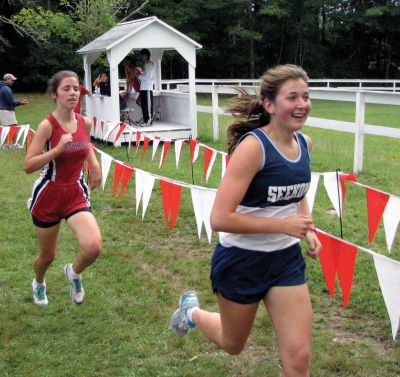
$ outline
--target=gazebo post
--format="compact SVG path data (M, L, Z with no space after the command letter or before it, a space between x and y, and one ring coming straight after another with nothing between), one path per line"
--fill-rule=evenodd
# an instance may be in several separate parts
M189 100L190 116L190 120L192 135L193 139L197 137L197 111L196 106L197 106L196 102L195 81L195 67L189 63L188 65L189 87Z

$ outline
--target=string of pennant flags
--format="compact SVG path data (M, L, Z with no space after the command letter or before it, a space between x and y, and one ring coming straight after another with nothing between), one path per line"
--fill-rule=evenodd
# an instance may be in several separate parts
M144 171L125 162L118 160L96 147L96 152L100 154L100 160L102 175L102 187L104 191L112 163L114 163L114 177L112 193L112 197L116 197L119 187L119 197L122 198L129 182L135 173L135 181L136 215L139 211L140 202L142 202L142 221L146 212L156 180L159 182L163 205L165 222L172 232L179 214L181 192L184 187L190 190L199 239L204 225L208 241L211 244L212 231L210 223L210 215L217 190L183 182ZM346 307L350 299L357 254L359 250L372 256L380 286L391 324L392 337L395 341L400 323L400 262L361 246L356 245L327 233L317 228L318 235L323 247L319 260L329 293L334 296L337 276L342 294L342 308ZM380 190L358 183L355 175L339 172L328 172L320 173L312 172L310 185L307 195L310 211L312 211L318 190L319 181L322 176L327 194L338 217L342 216L347 184L353 184L365 188L368 216L368 244L372 243L381 220L383 218L387 247L390 254L400 220L400 198ZM12 131L24 142L29 143L34 132L25 124L16 131ZM163 148L160 161L164 162L169 148L174 142L176 155L180 155L185 139L168 143ZM196 148L201 144L193 139L190 156L192 164L196 161ZM0 128L0 141L2 145L7 136L2 128ZM205 177L211 164L211 158L208 163L205 157L204 164ZM136 133L136 151L140 148L141 143ZM228 159L224 159L222 164L226 167ZM161 138L156 139L153 135L153 140L166 141ZM143 140L142 151L146 148ZM153 149L153 158L155 153Z

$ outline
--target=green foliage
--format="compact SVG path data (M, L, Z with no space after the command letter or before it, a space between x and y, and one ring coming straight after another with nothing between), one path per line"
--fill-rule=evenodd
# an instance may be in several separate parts
M49 10L46 10L41 7L35 8L24 8L17 14L13 16L13 20L24 28L29 34L32 37L40 44L51 44L52 40L59 39L74 43L78 42L80 38L80 34L74 25L74 21L69 16L59 12L55 13Z

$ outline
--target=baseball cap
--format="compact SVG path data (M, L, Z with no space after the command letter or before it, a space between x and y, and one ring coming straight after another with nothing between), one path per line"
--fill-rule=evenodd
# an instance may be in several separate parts
M4 76L4 80L8 80L9 79L13 80L17 80L17 79L14 75L10 73L6 73Z

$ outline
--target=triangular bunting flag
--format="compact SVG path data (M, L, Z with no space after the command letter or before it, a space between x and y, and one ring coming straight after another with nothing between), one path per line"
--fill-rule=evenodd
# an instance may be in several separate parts
M114 143L118 142L118 141L120 138L124 130L126 129L127 125L124 123L120 123L118 131L115 138Z
M193 164L196 160L198 158L199 150L199 141L198 141L194 139L190 139L189 144L190 142L190 149L191 163Z
M204 147L205 160L204 163L204 173L203 178L205 178L207 182L211 172L213 165L215 161L216 155L216 150L206 147Z
M163 205L164 209L164 217L167 225L169 224L170 231L172 231L175 225L176 220L179 212L181 192L182 190L182 186L164 180L160 180L160 186L162 194Z
M209 243L211 243L212 230L210 223L210 218L211 210L213 206L215 200L216 190L197 188L199 187L192 187L191 190L192 202L193 204L199 239L201 235L202 224L204 223Z
M175 152L176 164L176 168L178 168L179 164L179 162L181 154L184 144L184 140L175 140L174 144L175 146Z
M338 239L324 233L318 232L318 237L322 245L322 250L319 257L325 280L330 294L333 298L335 289L336 273L338 275L343 297L342 302L342 307L345 308L349 300L352 286L355 264L357 253L357 247L346 243Z
M141 161L143 158L145 153L146 153L150 140L150 138L146 136L145 135L144 139L142 151L141 157Z
M105 153L104 152L100 152L101 154L101 161L102 181L102 186L103 190L104 190L107 178L110 168L112 160L113 160L112 157Z
M221 171L221 179L222 179L224 175L230 159L230 156L224 153L221 153L222 170Z
M140 131L136 131L136 146L135 144L136 154L138 150L139 149L141 137L141 133Z
M325 281L329 292L332 297L334 297L336 277L336 266L334 254L335 251L334 248L333 240L334 239L323 233L318 233L318 239L321 241L322 249L319 255L319 258Z
M10 131L10 127L4 127L3 125L2 129L0 142L0 146L2 146L4 143Z
M167 155L169 148L171 144L171 140L164 140L163 145L162 153L160 161L159 167L160 169L163 164Z
M356 181L355 175L351 174L347 174L339 173L339 180L340 184L338 188L336 172L329 172L327 173L323 173L324 179L324 185L328 195L335 210L339 217L343 212L343 205L345 197L346 191L345 181ZM340 196L340 202L338 201Z
M390 197L383 213L383 217L385 233L388 250L389 254L392 248L397 229L400 219L400 198L392 196Z
M123 172L125 168L124 165L116 161L115 162L115 169L114 180L113 189L112 198L114 198L117 191L118 186L120 181L122 177Z
M400 318L400 263L375 253L373 255L376 270L380 286L387 310L390 318L393 340L395 340L399 328Z
M10 129L8 136L8 142L6 142L10 145L13 144L14 139L16 135L20 128L15 125L11 125L13 126L9 127Z
M346 192L346 187L345 182L348 181L356 182L357 180L356 176L353 174L351 174L339 173L339 179L341 187L341 188L342 197L341 195L342 201L344 203ZM343 205L342 203L342 209L343 207Z
M134 167L130 165L125 163L124 166L124 168L122 176L121 186L119 198L122 198L126 187L131 177L134 170Z
M153 140L153 143L152 148L153 146L152 153L152 162L153 160L157 150L157 148L160 142L160 138L159 136L155 136Z
M149 202L154 184L155 178L154 176L148 173L141 170L135 170L136 176L136 214L138 211L139 204L142 197L142 218L143 220Z
M376 233L378 227L385 208L389 199L389 195L385 193L375 190L369 187L366 187L366 192L368 215L368 226L369 232L368 243L372 242Z
M306 196L310 213L312 213L314 203L320 176L318 173L311 173L311 182L307 193Z
M342 306L343 310L346 307L350 297L352 286L357 253L358 250L356 246L348 244L340 240L335 240L338 245L338 251L336 255L335 254L337 272L342 292Z

